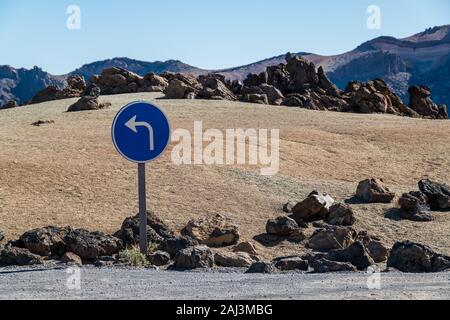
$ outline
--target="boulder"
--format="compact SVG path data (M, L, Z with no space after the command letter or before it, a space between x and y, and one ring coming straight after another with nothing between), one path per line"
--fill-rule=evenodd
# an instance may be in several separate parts
M82 96L79 100L70 106L67 111L68 112L90 111L103 109L107 108L112 105L109 103L99 103L98 98L94 96Z
M278 89L284 94L288 94L290 90L290 75L286 68L286 64L281 64L274 66L270 66L267 68L268 80L267 84L272 85Z
M220 99L234 101L238 98L229 90L225 84L225 78L220 75L210 74L207 75L201 75L198 79L203 87L197 94L197 98L204 99Z
M376 79L366 83L354 82L350 82L345 92L350 96L349 101L349 107L353 112L366 113L386 113L406 116L417 117L418 114L405 106L400 98L394 93L392 91L384 81L380 79Z
M432 221L432 216L430 211L430 207L428 203L428 200L424 193L420 191L411 191L411 192L403 194L399 200L399 204L401 208L400 216L404 219L420 222L425 222Z
M89 260L93 260L100 256L110 256L119 252L123 247L123 241L113 236L107 235L101 232L91 232L83 229L71 230L66 236L65 239L67 250L74 253L84 259Z
M233 247L233 252L243 252L247 253L252 256L255 256L259 253L255 244L249 241L245 241L247 242L242 242Z
M274 263L276 268L282 271L307 271L309 266L308 261L301 259L301 257L282 257L274 259L273 263Z
M42 264L44 259L40 256L32 253L27 249L25 248L20 248L11 246L7 246L1 250L0 255L0 265L25 266L31 265Z
M266 71L265 71L258 74L248 74L246 79L243 82L244 86L250 87L254 86L258 86L262 84L267 83L268 79L268 75Z
M94 266L99 268L108 267L112 267L114 264L119 263L125 263L116 257L118 256L114 255L116 256L103 256L99 257L93 262Z
M196 89L177 79L175 79L170 81L168 87L164 90L165 98L168 99L187 99L188 97L195 98L196 93ZM189 95L192 94L194 95Z
M268 101L269 104L274 105L280 105L282 104L284 100L284 96L279 89L278 89L274 86L265 83L260 85L259 86L267 97Z
M230 222L228 218L220 214L216 214L216 215L189 221L187 225L183 230L184 234L189 236L196 240L200 243L212 247L220 247L232 245L238 242L240 235L238 231L238 227Z
M173 267L177 269L185 269L206 268L213 267L214 263L214 257L209 247L203 245L201 246L190 247L182 250L177 253L174 259L174 263Z
M89 83L86 87L84 91L82 92L81 96L84 96L99 97L101 93L101 89L96 85L93 83Z
M319 251L326 251L338 249L344 249L348 247L353 243L356 236L356 231L349 227L336 226L326 225L323 228L317 229L309 239L307 244L309 248Z
M324 70L322 66L320 66L317 71L318 83L319 87L325 90L326 94L334 97L339 95L340 91L336 85L329 80L325 74Z
M285 106L294 107L306 107L307 104L309 99L305 96L301 94L295 93L291 94L288 94L284 99L282 104Z
M244 96L243 97L243 101L246 102L258 104L269 104L268 98L266 94L248 94Z
M352 209L349 205L339 203L331 206L329 212L328 216L325 218L325 222L331 225L348 226L350 226L354 224L356 220L354 216L354 213Z
M307 198L301 202L296 204L292 209L292 217L296 222L303 221L310 221L316 219L322 219L328 216L330 207L332 206L334 202L333 198L327 194L323 194L317 191L313 191L313 192L309 194Z
M102 94L113 94L132 93L137 92L139 88L139 84L143 82L143 78L140 76L134 73L119 67L111 67L103 70L99 76L95 76L91 78L91 82L100 88Z
M49 86L38 92L31 100L30 103L33 104L62 99L72 98L76 97L80 97L82 90L74 89L69 86L65 88L61 89L55 86Z
M172 237L164 238L159 245L159 250L162 250L169 253L171 257L174 257L179 251L187 248L196 246L199 244L198 241L188 236L174 236Z
M67 81L68 87L74 90L79 92L80 95L86 88L86 83L83 77L76 75L72 75L67 78Z
M61 256L65 253L66 249L65 237L71 231L67 228L62 228L50 226L48 227L35 229L25 232L20 238L25 247L32 253L42 256L49 256L54 255Z
M380 263L386 261L388 257L389 251L386 245L382 242L380 238L369 234L365 231L360 231L356 237L356 241L362 242L368 252L370 256L374 261L376 263Z
M292 213L292 209L293 209L296 203L292 201L289 201L283 205L283 212L290 214Z
M392 267L403 272L415 273L432 272L438 272L450 269L450 257L435 253L432 249L424 245L407 241L395 243L391 250L387 263L387 267Z
M277 268L275 267L273 263L269 262L264 262L260 261L258 262L254 262L249 268L246 272L247 273L261 273L265 274L276 273L278 272Z
M428 200L429 204L433 210L441 210L450 208L450 188L448 185L435 182L428 179L424 179L419 182L419 187L420 191L424 193Z
M298 56L294 56L290 54L286 54L286 70L289 72L291 81L290 82L293 92L300 93L309 88L313 87L317 87L319 83L319 79L317 74L315 65L302 57Z
M139 88L138 92L164 92L164 90L168 87L169 83L168 82L165 78L152 72L145 75L142 84L141 88Z
M307 238L306 237L306 236L302 229L299 228L295 230L294 229L293 233L292 233L288 236L287 240L294 243L300 243Z
M81 266L82 264L82 260L79 256L74 253L70 252L66 252L61 258L61 262L68 264L75 264Z
M170 254L164 251L157 251L153 253L146 256L151 265L156 266L164 266L169 264L171 259L171 258Z
M271 235L282 236L288 236L294 233L299 227L295 220L285 216L281 216L277 218L269 220L268 221L266 225L266 232Z
M382 179L371 178L360 182L358 186L356 191L356 195L361 198L370 203L390 203L394 199L395 195L385 184Z
M431 92L429 88L424 86L412 86L408 89L409 95L409 107L416 112L422 116L427 118L438 119L448 119L448 113L446 105L438 105L433 102L431 98Z
M346 262L331 261L324 258L312 260L309 265L312 267L314 273L320 273L341 272L353 272L358 271L356 267L350 263Z
M218 251L214 256L214 260L216 265L224 267L232 267L241 268L245 267L247 268L251 266L254 261L253 260L248 253L242 252L232 252Z
M328 260L340 262L348 262L355 266L359 270L366 270L367 268L375 263L370 256L368 252L362 242L356 241L351 244L351 245L344 249L340 250L334 250L327 253L326 259Z
M158 244L162 242L165 238L173 238L174 236L173 232L169 228L155 213L148 211L147 214L147 239L149 243L154 243ZM135 215L137 216L126 218L122 224L121 229L115 233L115 236L122 240L125 246L131 246L139 244L140 239L139 234L140 233L139 228L140 222L139 218L139 214Z

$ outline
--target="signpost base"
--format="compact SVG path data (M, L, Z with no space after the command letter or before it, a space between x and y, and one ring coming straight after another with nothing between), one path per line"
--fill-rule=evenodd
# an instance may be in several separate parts
M145 163L138 163L138 182L139 204L139 208L140 230L140 250L142 254L147 254L148 250L147 233L147 215L146 192L146 167Z

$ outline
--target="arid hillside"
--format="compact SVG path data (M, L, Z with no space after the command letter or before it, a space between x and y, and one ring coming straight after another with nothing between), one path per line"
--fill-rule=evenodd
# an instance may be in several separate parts
M355 228L368 231L379 236L391 246L395 240L412 240L429 245L443 254L450 255L450 212L432 212L436 220L426 223L397 220L393 208L398 204L362 204L352 200L358 182L368 177L380 177L398 194L417 189L417 183L423 176L450 184L450 122L446 120L425 120L386 115L312 111L304 109L223 101L185 100L156 100L159 94L143 93L100 97L101 101L113 103L111 107L104 110L70 113L65 112L76 99L54 101L36 105L0 111L0 229L4 230L8 239L16 238L26 230L51 225L81 227L109 232L119 229L123 219L137 212L137 180L136 165L128 162L119 156L112 145L110 131L113 118L122 106L134 100L149 100L164 108L170 117L172 128L186 128L192 130L194 121L202 120L204 128L263 128L280 130L280 173L274 177L261 176L257 167L246 166L174 165L170 159L170 150L157 161L148 165L148 202L150 207L173 228L182 229L190 219L216 213L226 213L239 227L244 241L264 232L267 219L282 215L282 206L288 199L301 200L314 189L328 193L339 201L350 201L355 209L357 221ZM261 249L267 256L298 250L299 245L284 243L281 247ZM37 126L30 125L37 120L51 120L55 123Z

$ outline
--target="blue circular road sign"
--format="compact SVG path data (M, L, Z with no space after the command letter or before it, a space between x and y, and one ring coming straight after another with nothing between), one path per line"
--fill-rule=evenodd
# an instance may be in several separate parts
M156 159L163 153L169 144L170 134L170 124L168 118L162 110L153 104L146 102L137 101L129 104L122 108L115 117L112 127L112 139L115 147L120 154L128 160L137 163L145 163Z

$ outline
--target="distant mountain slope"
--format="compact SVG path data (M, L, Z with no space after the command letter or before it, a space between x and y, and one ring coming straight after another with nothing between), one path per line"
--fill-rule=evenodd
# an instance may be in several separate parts
M0 66L0 105L9 100L14 100L19 103L23 103L29 100L39 91L48 86L53 85L60 87L65 85L64 77L54 76L37 67L29 70L24 68L16 69L10 66Z
M120 67L143 76L147 73L152 72L157 73L170 72L174 72L198 74L205 73L206 71L189 65L177 60L174 60L150 62L141 61L127 58L113 58L115 59L110 59L87 64L69 74L74 75L82 75L87 81L92 76L96 74L100 74L104 69L114 67Z
M431 88L434 101L450 105L450 25L438 27L430 28L425 31L403 39L398 39L391 37L381 37L365 42L353 50L339 55L331 56L323 56L306 52L297 53L319 66L323 67L329 78L343 90L350 80L366 81L376 78L382 78L407 102L408 97L407 90L410 85L426 85ZM15 69L8 66L0 66L0 104L10 99L14 99L20 103L28 100L38 91L48 85L52 84L60 86L64 84L65 76L53 76L37 68L31 70L21 69ZM121 67L141 75L151 72L161 73L166 71L188 73L196 75L214 71L199 69L177 60L148 62L124 58L115 58L87 64L70 73L81 75L87 79L109 67ZM267 66L276 65L284 61L284 54L243 66L215 71L220 73L231 79L243 80L250 73L259 73L266 70Z
M431 28L410 37L399 39L391 37L380 37L366 42L349 52L334 56L323 56L305 53L298 54L324 68L329 78L341 88L344 89L348 82L352 80L366 81L376 78L382 78L407 102L408 98L407 90L410 85L426 85L431 88L434 100L439 103L444 103L450 106L450 45L450 25ZM242 80L249 72L256 73L264 71L267 66L276 65L283 61L284 56L278 56L249 65L220 71L224 75Z

